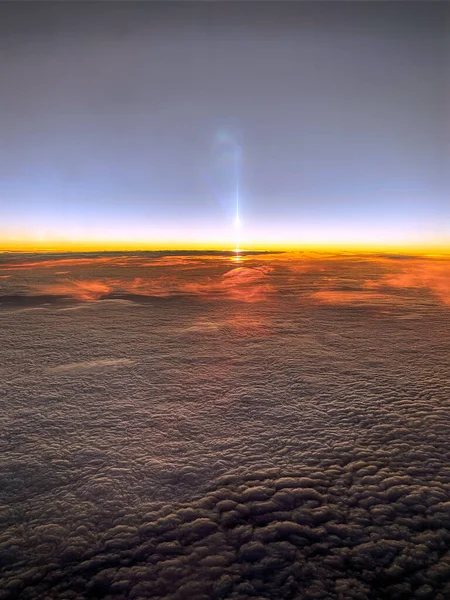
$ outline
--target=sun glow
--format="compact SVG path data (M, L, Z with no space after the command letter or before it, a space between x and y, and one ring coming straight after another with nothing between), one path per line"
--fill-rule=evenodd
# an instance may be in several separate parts
M233 251L237 260L244 251L390 252L405 254L450 254L450 237L444 234L434 235L416 230L399 229L394 222L388 226L372 227L362 223L319 224L315 223L277 222L267 223L255 218L248 224L249 216L244 223L236 203L232 223L212 221L193 222L165 223L160 227L150 226L146 232L142 224L130 226L126 232L117 224L97 229L93 225L84 231L78 231L76 236L55 225L44 232L30 227L13 231L0 226L0 252L82 252L158 250L189 251Z
M114 222L99 224L97 220L74 231L71 224L52 220L44 228L43 223L28 224L14 228L0 225L0 252L57 252L162 250L189 251L234 251L236 258L245 251L310 251L391 252L407 254L448 254L450 250L450 235L442 226L439 231L395 222L379 224L370 224L362 220L341 220L332 222L323 218L323 222L276 218L270 219L247 214L244 221L241 214L242 208L237 191L233 201L233 214L230 220L217 217L205 217L200 220L175 219L147 224L129 221L125 224Z
M53 238L41 239L28 238L24 239L0 239L0 252L87 252L120 251L230 251L230 240L225 238L217 239L183 240L149 238L145 240L137 239L118 240L114 239L91 239L73 240ZM381 242L371 241L364 243L357 241L327 241L295 240L270 240L246 238L244 249L241 239L235 240L233 251L238 261L240 254L246 251L305 251L328 252L389 252L401 254L432 255L437 256L450 254L450 244L441 242L397 242L391 241Z

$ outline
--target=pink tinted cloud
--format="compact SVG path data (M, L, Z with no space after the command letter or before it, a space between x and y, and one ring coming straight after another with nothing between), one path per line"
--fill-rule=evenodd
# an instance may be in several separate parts
M386 280L387 284L393 287L423 287L427 288L445 304L450 306L450 264L446 262L428 263L423 262L416 265L410 270L399 275L390 278Z
M105 281L95 280L67 280L62 282L45 284L39 284L33 288L40 293L63 296L69 296L84 301L94 301L108 294L112 291L112 286Z
M269 274L274 269L271 267L264 266L259 268L239 267L235 268L225 273L219 278L209 278L203 281L186 283L182 286L182 290L196 295L211 296L219 294L228 298L248 302L256 302L264 300L275 291L273 287L268 280Z
M230 299L248 302L256 302L264 299L275 290L268 281L268 274L272 271L271 267L265 267L256 268L238 267L221 275L205 277L195 281L187 281L182 277L171 275L166 275L159 277L136 277L132 279L111 279L107 278L82 280L68 279L53 283L34 285L33 289L39 293L73 297L79 300L90 301L97 300L114 292L119 292L147 296L166 297L177 294L190 294L202 297L224 296Z
M123 292L147 296L169 296L173 290L168 280L160 278L154 280L142 278L135 278L131 280L123 279L124 280L103 278L94 280L83 280L67 279L61 282L35 285L34 290L40 293L71 297L85 301L91 301L99 299L114 292Z
M384 294L361 291L329 290L322 290L316 292L311 295L312 298L328 304L349 304L371 302L381 302L386 299Z
M450 262L446 261L422 260L414 260L402 266L401 271L396 273L389 273L384 275L378 280L367 280L363 286L367 289L391 288L402 289L416 289L421 288L426 289L439 299L445 305L450 306Z

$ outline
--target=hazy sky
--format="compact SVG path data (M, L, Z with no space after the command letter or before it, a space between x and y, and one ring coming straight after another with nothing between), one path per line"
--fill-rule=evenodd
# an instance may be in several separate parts
M447 3L360 3L352 2L178 3L138 2L94 3L0 3L0 233L3 247L11 239L136 239L149 244L190 245L214 241L226 246L234 237L233 224L235 182L234 159L238 153L242 244L333 242L423 243L450 240L450 231L444 174L448 141L448 53L445 48Z

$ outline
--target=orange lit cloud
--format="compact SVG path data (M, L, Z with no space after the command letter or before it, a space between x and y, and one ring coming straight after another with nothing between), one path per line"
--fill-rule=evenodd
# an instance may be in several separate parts
M402 266L401 270L397 273L391 274L385 274L380 280L367 280L363 286L367 289L385 288L410 289L416 289L421 288L426 289L439 299L444 304L450 306L450 261L414 260Z
M275 290L267 280L272 268L264 266L258 268L238 267L227 272L222 275L218 274L210 277L204 277L197 281L186 281L182 276L182 271L174 275L166 275L158 277L136 277L132 279L112 279L106 278L91 280L68 279L53 283L34 285L34 290L42 294L48 294L72 297L79 300L90 301L97 300L113 293L125 293L144 296L165 297L180 294L186 294L211 298L217 296L248 302L256 302L264 299Z
M87 258L59 258L37 261L27 261L23 262L19 261L13 261L1 263L0 268L2 270L26 270L32 268L47 268L71 266L89 266L99 264L112 264L110 263L120 264L120 260L119 257L89 257Z
M445 304L450 306L450 266L447 264L431 264L423 263L418 265L411 271L386 280L387 284L393 287L423 287L427 288Z
M24 261L16 260L0 263L0 270L26 270L32 268L40 268L45 269L57 267L98 266L135 267L154 267L188 265L199 265L208 257L202 256L199 258L187 256L166 256L153 258L146 256L133 256L121 255L119 256L85 257L63 258L56 258L33 261Z
M181 282L176 277L166 276L155 278L151 278L137 277L132 280L126 281L121 281L119 285L121 291L128 293L145 296L166 297L181 293Z
M263 300L270 294L275 291L274 287L267 281L268 275L273 269L265 266L260 268L238 267L225 273L220 279L210 278L206 281L187 283L183 286L184 291L198 295L215 296L213 295L220 294L232 299L248 302L255 302Z
M166 278L162 278L153 280L141 278L135 278L131 280L124 279L122 280L104 278L106 279L88 280L80 280L68 279L57 283L41 284L34 286L35 291L44 294L50 294L58 296L65 296L84 301L92 301L100 299L113 293L126 293L147 296L167 297L173 293L179 291L179 286L177 286Z
M286 292L327 304L382 303L400 302L404 295L397 290L420 289L431 293L442 303L450 307L450 261L442 259L406 258L375 256L332 256L281 255L245 255L236 260L229 256L198 255L194 256L125 256L53 259L18 263L10 262L8 268L32 271L38 267L49 268L66 266L68 270L58 270L52 273L53 281L45 274L47 281L41 280L41 274L36 275L36 283L26 282L35 292L69 297L90 301L113 295L117 297L123 294L152 297L167 297L177 295L189 295L200 298L211 299L223 298L250 303L267 300L272 296ZM76 274L72 269L80 266L93 267L94 278L87 271L85 280L82 276L68 277L69 273ZM110 267L125 267L118 275L105 271L103 276L101 266ZM226 264L235 266L224 272ZM0 275L5 279L9 274ZM1 269L7 267L3 262ZM141 270L132 271L130 267Z
M386 300L385 294L377 293L373 293L362 291L325 290L321 290L312 294L311 297L322 302L329 304L350 304L372 302L382 302Z
M197 258L186 256L165 256L153 259L152 261L142 262L140 266L146 267L181 266L197 266L202 264L202 262L210 257L205 256L201 256L201 258Z
M136 278L129 282L121 282L121 288L130 293L155 296L167 296L175 294L186 294L213 298L218 296L248 302L257 302L265 299L275 289L267 282L268 274L272 271L271 267L250 268L246 267L237 267L221 275L216 275L208 277L203 277L195 281L189 281L169 276L157 278Z
M84 301L92 301L97 300L111 292L112 288L106 281L92 280L84 280L80 281L74 280L69 280L59 283L42 284L35 286L36 291L38 291L43 294L49 294L59 296L67 296Z

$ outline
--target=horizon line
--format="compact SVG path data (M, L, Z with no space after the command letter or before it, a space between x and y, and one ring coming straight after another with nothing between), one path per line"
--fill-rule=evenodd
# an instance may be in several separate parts
M450 245L434 244L354 244L350 243L346 244L339 243L329 244L277 244L271 245L249 244L244 248L234 248L223 245L203 244L191 245L161 245L125 242L126 243L74 242L60 242L46 243L42 241L25 241L21 240L16 243L0 243L0 254L9 253L86 253L147 252L220 253L233 255L244 254L314 252L323 253L353 253L370 254L377 253L388 254L392 253L404 255L450 255Z

